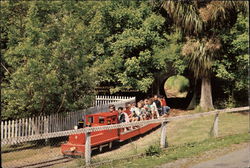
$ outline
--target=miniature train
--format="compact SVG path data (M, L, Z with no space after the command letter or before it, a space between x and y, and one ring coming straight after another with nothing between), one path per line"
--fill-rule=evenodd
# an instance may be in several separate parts
M155 123L153 124L149 124L144 126L132 128L125 131L121 128L122 129L103 130L101 131L91 132L91 150L98 149L102 152L103 147L107 147L112 148L112 145L114 141L121 142L147 132L160 125L159 123ZM82 134L76 134L70 135L67 143L61 145L61 151L63 155L72 156L84 156L85 150L85 133L80 133ZM101 126L108 125L117 124L119 123L118 118L118 112L101 112L103 113L98 113L85 116L85 121L86 121L85 125L91 127Z

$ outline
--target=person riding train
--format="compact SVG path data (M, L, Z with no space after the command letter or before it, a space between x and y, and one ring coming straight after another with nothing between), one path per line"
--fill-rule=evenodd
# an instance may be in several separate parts
M129 122L129 117L125 111L124 111L123 107L119 107L118 109L119 117L119 121L120 123L125 122Z
M131 103L126 103L125 108L121 107L118 108L119 121L122 122L129 122L138 121L142 120L159 118L159 117L168 113L171 107L167 106L166 101L163 96L160 96L154 95L154 97L139 101L136 105L136 103L129 104ZM118 113L117 112L114 105L113 104L109 105L109 112L113 113L114 112Z

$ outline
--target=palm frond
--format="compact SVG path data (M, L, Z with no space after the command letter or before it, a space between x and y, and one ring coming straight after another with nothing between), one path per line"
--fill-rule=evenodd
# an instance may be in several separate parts
M182 49L182 53L187 59L189 63L189 69L193 71L195 79L196 78L200 78L203 76L208 76L210 75L211 69L213 62L214 58L219 50L221 46L219 40L217 39L212 38L210 39L203 39L201 40L189 39Z
M229 25L229 26L233 25L236 21L237 17L237 14L240 12L246 12L248 8L247 7L248 2L244 1L239 1L229 0L227 1L212 1L209 3L204 7L199 9L199 12L202 19L205 23L208 23L207 26L216 27L218 28Z
M188 2L166 0L166 1L163 2L162 7L167 11L169 15L173 20L178 27L181 27L184 32L190 34L194 33L197 34L203 31L203 23L200 17L198 11L197 13L196 5L192 3L186 3Z

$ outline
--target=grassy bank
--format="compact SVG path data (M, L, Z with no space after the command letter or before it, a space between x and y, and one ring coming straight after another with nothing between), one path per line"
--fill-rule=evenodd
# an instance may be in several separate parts
M175 121L171 121L167 126L167 141L170 146L176 146L188 143L194 143L203 141L207 139L211 138L211 129L213 124L214 116L205 116L207 117L202 117L194 119L189 119L191 120L186 119ZM117 149L100 154L96 155L92 157L93 162L97 162L105 160L113 160L126 158L132 155L140 154L145 152L149 147L151 145L155 144L159 144L160 136L160 129L159 129L149 134L144 137L137 139L139 140L129 142ZM231 113L229 114L221 114L219 117L219 136L223 136L239 134L248 132L248 124L249 120L248 115L237 113Z
M167 130L168 140L169 144L176 145L187 143L198 142L210 138L211 134L211 129L213 125L214 118L214 114L210 116L202 117L194 119L185 119L171 122L168 127ZM224 136L237 134L244 133L248 132L249 128L249 114L247 113L225 113L219 115L219 136Z
M155 167L156 165L160 165L171 161L183 158L186 158L198 155L210 150L227 147L233 144L238 144L240 143L249 141L250 135L247 133L243 134L233 135L217 138L211 138L204 140L200 142L186 143L187 144L169 146L166 150L160 151L159 150L159 155L147 156L141 158L135 159L130 160L126 162L122 161L114 161L111 163L99 166L101 168L115 167L124 168L128 167L129 168L133 167L135 168L139 168L143 167L148 168Z

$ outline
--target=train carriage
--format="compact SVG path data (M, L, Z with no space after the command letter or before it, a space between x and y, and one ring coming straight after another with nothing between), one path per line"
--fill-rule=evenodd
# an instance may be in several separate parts
M123 128L119 129L103 130L101 131L91 132L91 149L99 149L101 152L103 147L108 146L111 148L114 141L118 141L121 142L147 132L160 125L161 124L150 124L140 127L131 128L125 132ZM83 156L85 151L85 133L80 133L82 134L73 134L69 136L69 139L67 143L61 145L61 151L63 155L76 156ZM101 112L103 113L98 113L85 116L86 123L85 124L86 127L92 127L108 125L117 124L119 123L118 118L118 112Z

